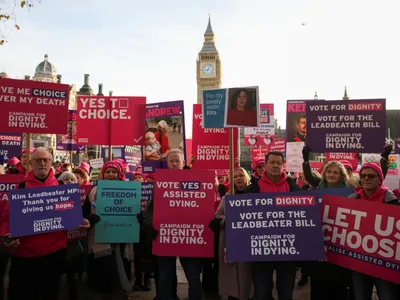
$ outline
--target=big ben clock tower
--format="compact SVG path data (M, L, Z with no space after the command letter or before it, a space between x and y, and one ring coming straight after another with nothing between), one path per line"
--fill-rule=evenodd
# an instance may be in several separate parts
M197 103L200 104L202 103L202 90L209 89L215 89L221 87L221 63L218 51L217 50L215 44L214 34L212 30L210 17L206 31L204 35L204 43L202 48L198 55L197 62Z

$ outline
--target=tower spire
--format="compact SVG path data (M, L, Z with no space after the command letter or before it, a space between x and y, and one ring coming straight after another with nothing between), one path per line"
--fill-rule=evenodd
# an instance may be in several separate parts
M344 95L342 99L345 100L349 100L349 98L347 92L347 88L345 85Z
M315 90L314 99L314 100L318 100L317 90L316 92Z
M209 13L209 16L208 25L204 35L205 37L208 36L214 36L214 35L211 24L211 18Z

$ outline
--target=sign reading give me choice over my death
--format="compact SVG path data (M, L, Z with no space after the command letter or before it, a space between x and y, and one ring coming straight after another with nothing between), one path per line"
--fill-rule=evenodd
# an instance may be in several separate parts
M348 195L352 193L353 189L327 189L323 191L315 191L284 193L269 193L229 195L225 196L227 261L290 261L321 260L325 259L320 211L320 204L322 200L322 194L331 194Z
M354 100L332 101L308 101L306 105L307 131L307 144L315 153L332 152L349 152L372 153L380 153L385 144L386 128L386 116L385 99L375 99L371 100Z
M80 189L78 184L65 185L36 188L29 188L9 191L10 230L10 236L17 237L40 234L44 233L77 228L78 226L83 224L83 220L80 195Z

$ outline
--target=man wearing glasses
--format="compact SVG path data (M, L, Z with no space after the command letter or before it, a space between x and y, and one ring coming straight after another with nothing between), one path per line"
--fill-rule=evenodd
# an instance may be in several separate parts
M5 239L4 243L8 247L13 248L14 255L11 261L11 266L9 276L9 299L14 300L25 299L58 300L59 281L64 267L65 250L67 246L67 236L66 231L59 231L21 237L17 239L9 236L9 213L8 206L1 214L0 230ZM52 167L53 157L47 149L40 147L34 150L32 154L31 161L32 170L27 173L24 182L19 183L18 188L37 188L64 184L56 179ZM84 225L81 225L82 228L89 228L89 224L88 220L84 220Z

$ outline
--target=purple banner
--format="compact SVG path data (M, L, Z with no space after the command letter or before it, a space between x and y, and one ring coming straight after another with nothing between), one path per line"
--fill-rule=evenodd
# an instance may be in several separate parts
M320 204L322 200L322 194L334 194L347 196L353 193L353 189L329 189L322 191L313 191L290 193L270 193L225 195L226 236L227 261L292 261L321 260L325 259L323 238L320 211Z
M150 171L145 171L143 167L143 172L150 173L154 172L154 169L165 167L167 165L163 162L170 149L178 148L183 151L185 160L186 162L185 141L186 143L184 110L184 101L171 101L169 102L164 102L148 104L146 106L146 145L143 150L143 158L142 165L148 167L147 170L153 169Z
M10 232L12 237L17 237L40 234L50 232L72 229L76 228L83 223L80 188L78 184L65 185L37 188L30 188L18 190L9 190L9 196L10 218Z
M75 110L68 110L69 116L67 128L67 133L64 135L58 134L56 135L57 139L56 149L58 150L71 151L85 151L86 147L86 146L77 144L76 133L76 129L77 111Z
M0 132L0 142L1 140L0 149L0 155L4 156L4 163L7 163L10 158L15 157L19 157L22 151L22 133L14 133Z
M373 99L371 100L352 100L330 101L308 101L306 106L307 126L308 137L307 144L315 153L332 152L350 152L373 153L380 153L385 144L386 130L386 118L385 99Z
M141 198L141 212L143 212L146 208L150 201L153 199L154 185L153 183L143 182L142 181Z

